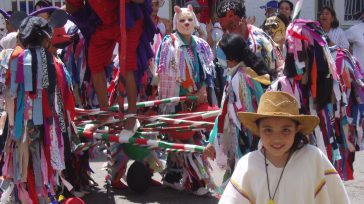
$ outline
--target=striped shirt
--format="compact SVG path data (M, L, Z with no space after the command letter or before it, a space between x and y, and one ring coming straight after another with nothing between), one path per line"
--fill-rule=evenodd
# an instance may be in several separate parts
M350 44L349 43L345 35L345 32L339 27L337 28L331 28L329 32L327 34L331 41L335 44L340 48L347 49L349 49Z

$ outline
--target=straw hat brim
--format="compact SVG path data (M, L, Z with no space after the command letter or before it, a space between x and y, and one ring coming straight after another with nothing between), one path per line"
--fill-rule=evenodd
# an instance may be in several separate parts
M285 113L280 113L278 112L261 114L248 112L238 112L238 118L242 124L254 134L254 135L259 136L258 126L257 126L256 122L257 120L269 117L275 117L291 119L298 122L298 123L302 125L300 132L305 135L309 135L315 128L318 124L319 124L320 120L317 116L307 115L293 115Z

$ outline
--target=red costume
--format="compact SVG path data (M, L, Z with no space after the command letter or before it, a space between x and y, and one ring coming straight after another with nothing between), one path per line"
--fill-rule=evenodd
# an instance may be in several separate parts
M113 55L113 51L115 47L116 43L120 41L120 29L118 17L119 1L114 1L88 0L88 2L94 11L102 21L102 25L97 26L96 30L91 37L88 49L88 61L91 72L96 74L102 72L105 68L111 62ZM137 49L141 35L143 31L143 20L141 19L136 21L134 27L127 30L127 44L126 67L126 71L135 71L137 67ZM67 0L67 2L73 6L78 9L83 6L83 0Z

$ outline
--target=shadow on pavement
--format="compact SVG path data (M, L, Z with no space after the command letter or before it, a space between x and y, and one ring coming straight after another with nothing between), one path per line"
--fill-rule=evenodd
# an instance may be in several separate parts
M201 204L214 204L218 203L218 199L210 195L202 197L196 196L187 192L180 192L170 189L162 187L150 187L147 191L142 194L137 194L129 189L123 190L115 190L111 194L111 199L107 199L106 191L102 188L98 191L92 192L88 195L84 199L86 203L100 203L105 204L128 203L139 203L144 204L149 203L172 204L184 204L188 203Z

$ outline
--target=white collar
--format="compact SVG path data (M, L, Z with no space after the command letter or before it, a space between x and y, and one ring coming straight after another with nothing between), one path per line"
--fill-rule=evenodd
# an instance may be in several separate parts
M238 64L231 68L228 68L227 75L230 76L234 75L235 74L237 69L240 67L245 67L245 63L243 62L239 62Z

